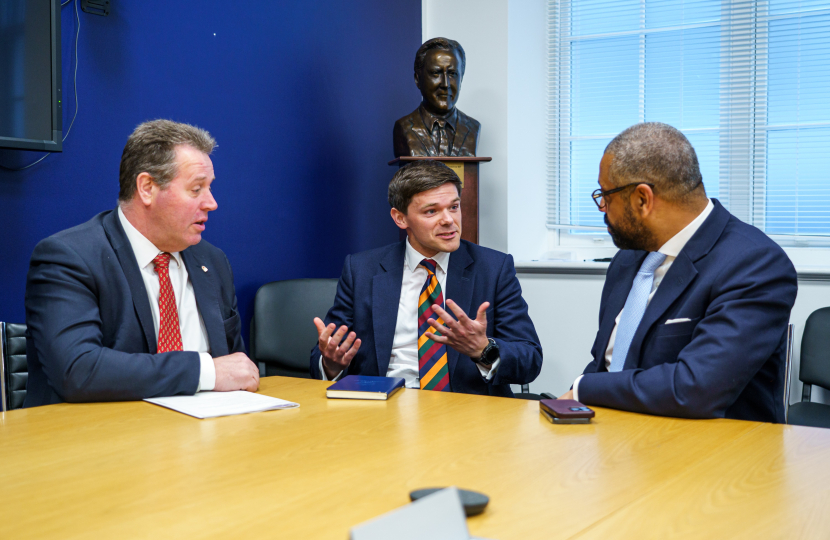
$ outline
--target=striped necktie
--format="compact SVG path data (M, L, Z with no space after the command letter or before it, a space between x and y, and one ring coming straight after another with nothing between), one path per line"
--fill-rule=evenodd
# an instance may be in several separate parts
M419 296L418 309L418 350L420 385L421 390L450 391L449 377L446 346L429 339L424 333L429 332L440 335L427 321L430 317L434 319L440 324L444 324L442 320L436 316L432 308L433 304L444 305L444 297L435 272L437 265L435 261L430 259L425 259L419 264L426 269L428 274Z

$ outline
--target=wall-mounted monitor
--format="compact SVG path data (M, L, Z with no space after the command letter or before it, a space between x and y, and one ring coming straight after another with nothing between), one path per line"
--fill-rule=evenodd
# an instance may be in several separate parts
M48 151L58 152L62 150L61 46L60 25L61 19L60 0L0 0L0 148Z

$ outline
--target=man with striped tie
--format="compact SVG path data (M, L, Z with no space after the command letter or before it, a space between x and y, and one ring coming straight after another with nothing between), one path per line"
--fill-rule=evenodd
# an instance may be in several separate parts
M418 161L401 168L390 182L388 193L392 217L398 227L407 232L407 240L346 258L334 303L324 322L315 317L319 340L311 354L310 369L313 377L331 381L348 374L403 377L408 388L502 396L513 396L509 384L526 384L535 379L541 369L542 350L518 282L511 256L461 240L460 179L451 169L436 161Z
M593 359L565 396L589 404L659 415L696 418L722 417L782 423L787 324L797 289L795 269L783 250L761 231L735 218L715 199L707 198L695 150L681 131L661 123L643 123L628 128L609 143L600 162L599 187L592 195L619 250L608 269L600 307L600 324L592 352Z

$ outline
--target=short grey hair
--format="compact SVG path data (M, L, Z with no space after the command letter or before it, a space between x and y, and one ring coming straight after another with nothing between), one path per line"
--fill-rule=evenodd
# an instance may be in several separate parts
M460 198L462 189L462 184L457 174L451 169L439 161L430 160L414 161L402 167L395 174L388 187L388 199L390 206L407 215L408 208L414 196L418 194L441 186L447 183L454 184Z
M605 152L614 156L609 169L609 180L615 187L638 181L653 184L658 195L664 199L674 202L686 202L699 197L697 193L693 194L698 186L702 184L702 177L696 153L688 139L677 129L667 124L656 122L648 122L631 126L615 137L606 147Z
M430 50L437 49L450 51L454 51L458 54L460 61L459 67L461 76L463 79L466 65L466 57L464 49L457 41L441 37L437 37L424 42L419 48L416 54L414 65L414 71L416 74L420 73L424 66L426 53Z
M136 192L136 177L143 172L148 173L160 188L164 189L177 174L176 153L176 146L189 146L207 155L211 154L216 146L216 141L207 131L191 125L160 119L139 124L129 137L122 154L119 176L119 201L124 202L131 200Z

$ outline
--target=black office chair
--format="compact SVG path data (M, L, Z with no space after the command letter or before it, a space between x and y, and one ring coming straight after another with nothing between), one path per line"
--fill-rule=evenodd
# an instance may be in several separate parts
M540 394L530 393L528 384L523 384L525 385L521 385L521 392L513 394L516 399L534 400L551 399L555 399L557 397L547 392L544 392Z
M794 325L790 323L787 329L786 344L785 367L785 376L784 397L783 401L785 416L784 422L786 425L789 413L791 389L792 371L793 343L794 341Z
M310 378L309 365L311 351L319 337L313 322L314 316L324 319L334 300L338 279L296 279L268 283L260 288L255 296L254 313L250 329L251 360L260 365L260 373L265 376L278 375L305 378Z
M10 324L0 321L0 410L4 411L22 408L26 393L28 370L26 354L26 324Z
M815 311L809 316L806 322L802 339L799 379L803 382L802 401L794 404L788 408L787 424L817 427L830 428L830 405L810 402L812 385L818 385L826 390L830 390L830 306Z

